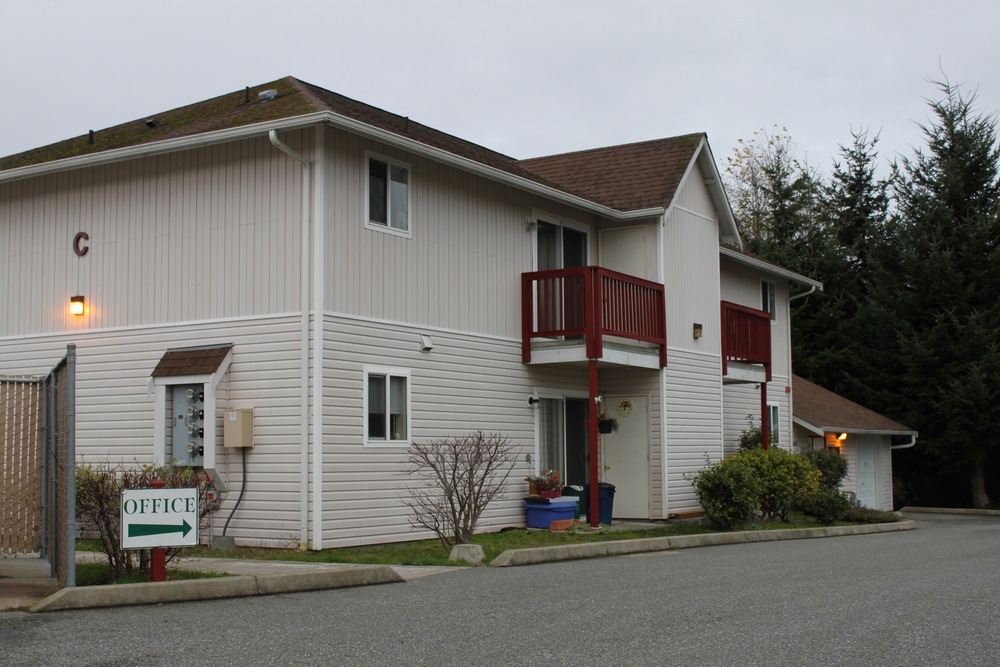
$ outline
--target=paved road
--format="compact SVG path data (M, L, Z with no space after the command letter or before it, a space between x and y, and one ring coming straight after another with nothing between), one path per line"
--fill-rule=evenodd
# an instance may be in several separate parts
M0 661L5 665L844 665L1000 665L1000 517L915 515L918 530L866 536L725 546L518 568L474 568L393 585L231 600L33 615L13 611L0 615Z

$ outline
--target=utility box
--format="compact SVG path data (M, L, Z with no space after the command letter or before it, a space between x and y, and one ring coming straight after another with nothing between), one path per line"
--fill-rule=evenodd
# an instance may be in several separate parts
M238 448L253 447L253 408L244 408L242 409L228 409L224 411L224 434L223 443L225 448Z

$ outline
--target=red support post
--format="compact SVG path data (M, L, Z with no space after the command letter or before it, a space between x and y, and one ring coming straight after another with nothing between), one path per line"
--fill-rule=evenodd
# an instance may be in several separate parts
M151 549L150 574L150 578L152 582L166 582L166 548L159 547ZM154 480L149 484L154 488L166 488L166 483L160 480Z
M762 448L766 451L769 447L769 412L767 402L767 383L763 381L760 385L761 403L761 428Z
M597 360L591 357L588 362L589 405L588 409L589 463L589 483L590 487L588 517L589 523L592 528L598 528L600 524L599 519L599 475L598 444L599 440L598 431L598 383Z

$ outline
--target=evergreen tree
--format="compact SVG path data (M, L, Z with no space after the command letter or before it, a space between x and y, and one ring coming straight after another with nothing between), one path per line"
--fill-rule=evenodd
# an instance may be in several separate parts
M890 286L885 284L878 297L881 305L895 316L899 349L898 363L900 420L919 429L925 466L923 472L925 498L930 496L933 477L951 473L967 480L964 497L938 498L945 502L971 502L977 507L988 506L987 470L1000 462L995 426L1000 418L1000 186L995 116L975 112L975 95L964 96L958 87L946 82L939 84L943 99L929 103L935 122L922 128L927 142L926 152L918 149L912 158L903 159L895 194L898 207L889 232L898 267Z
M829 183L824 186L821 209L829 244L817 259L818 271L814 277L824 282L824 294L795 308L793 320L793 341L796 372L827 388L862 404L876 407L881 391L893 382L873 374L885 354L889 352L884 330L886 315L875 300L879 282L880 257L885 255L889 181L876 176L878 135L870 139L865 129L852 134L853 142L840 148L841 160L836 162Z

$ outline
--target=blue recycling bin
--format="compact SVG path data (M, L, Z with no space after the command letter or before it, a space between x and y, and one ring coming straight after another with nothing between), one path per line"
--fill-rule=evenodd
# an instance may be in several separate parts
M613 502L616 489L615 485L604 482L600 482L598 488L598 512L600 524L611 525L613 513ZM589 484L584 487L583 496L581 500L582 510L590 521L590 486Z

